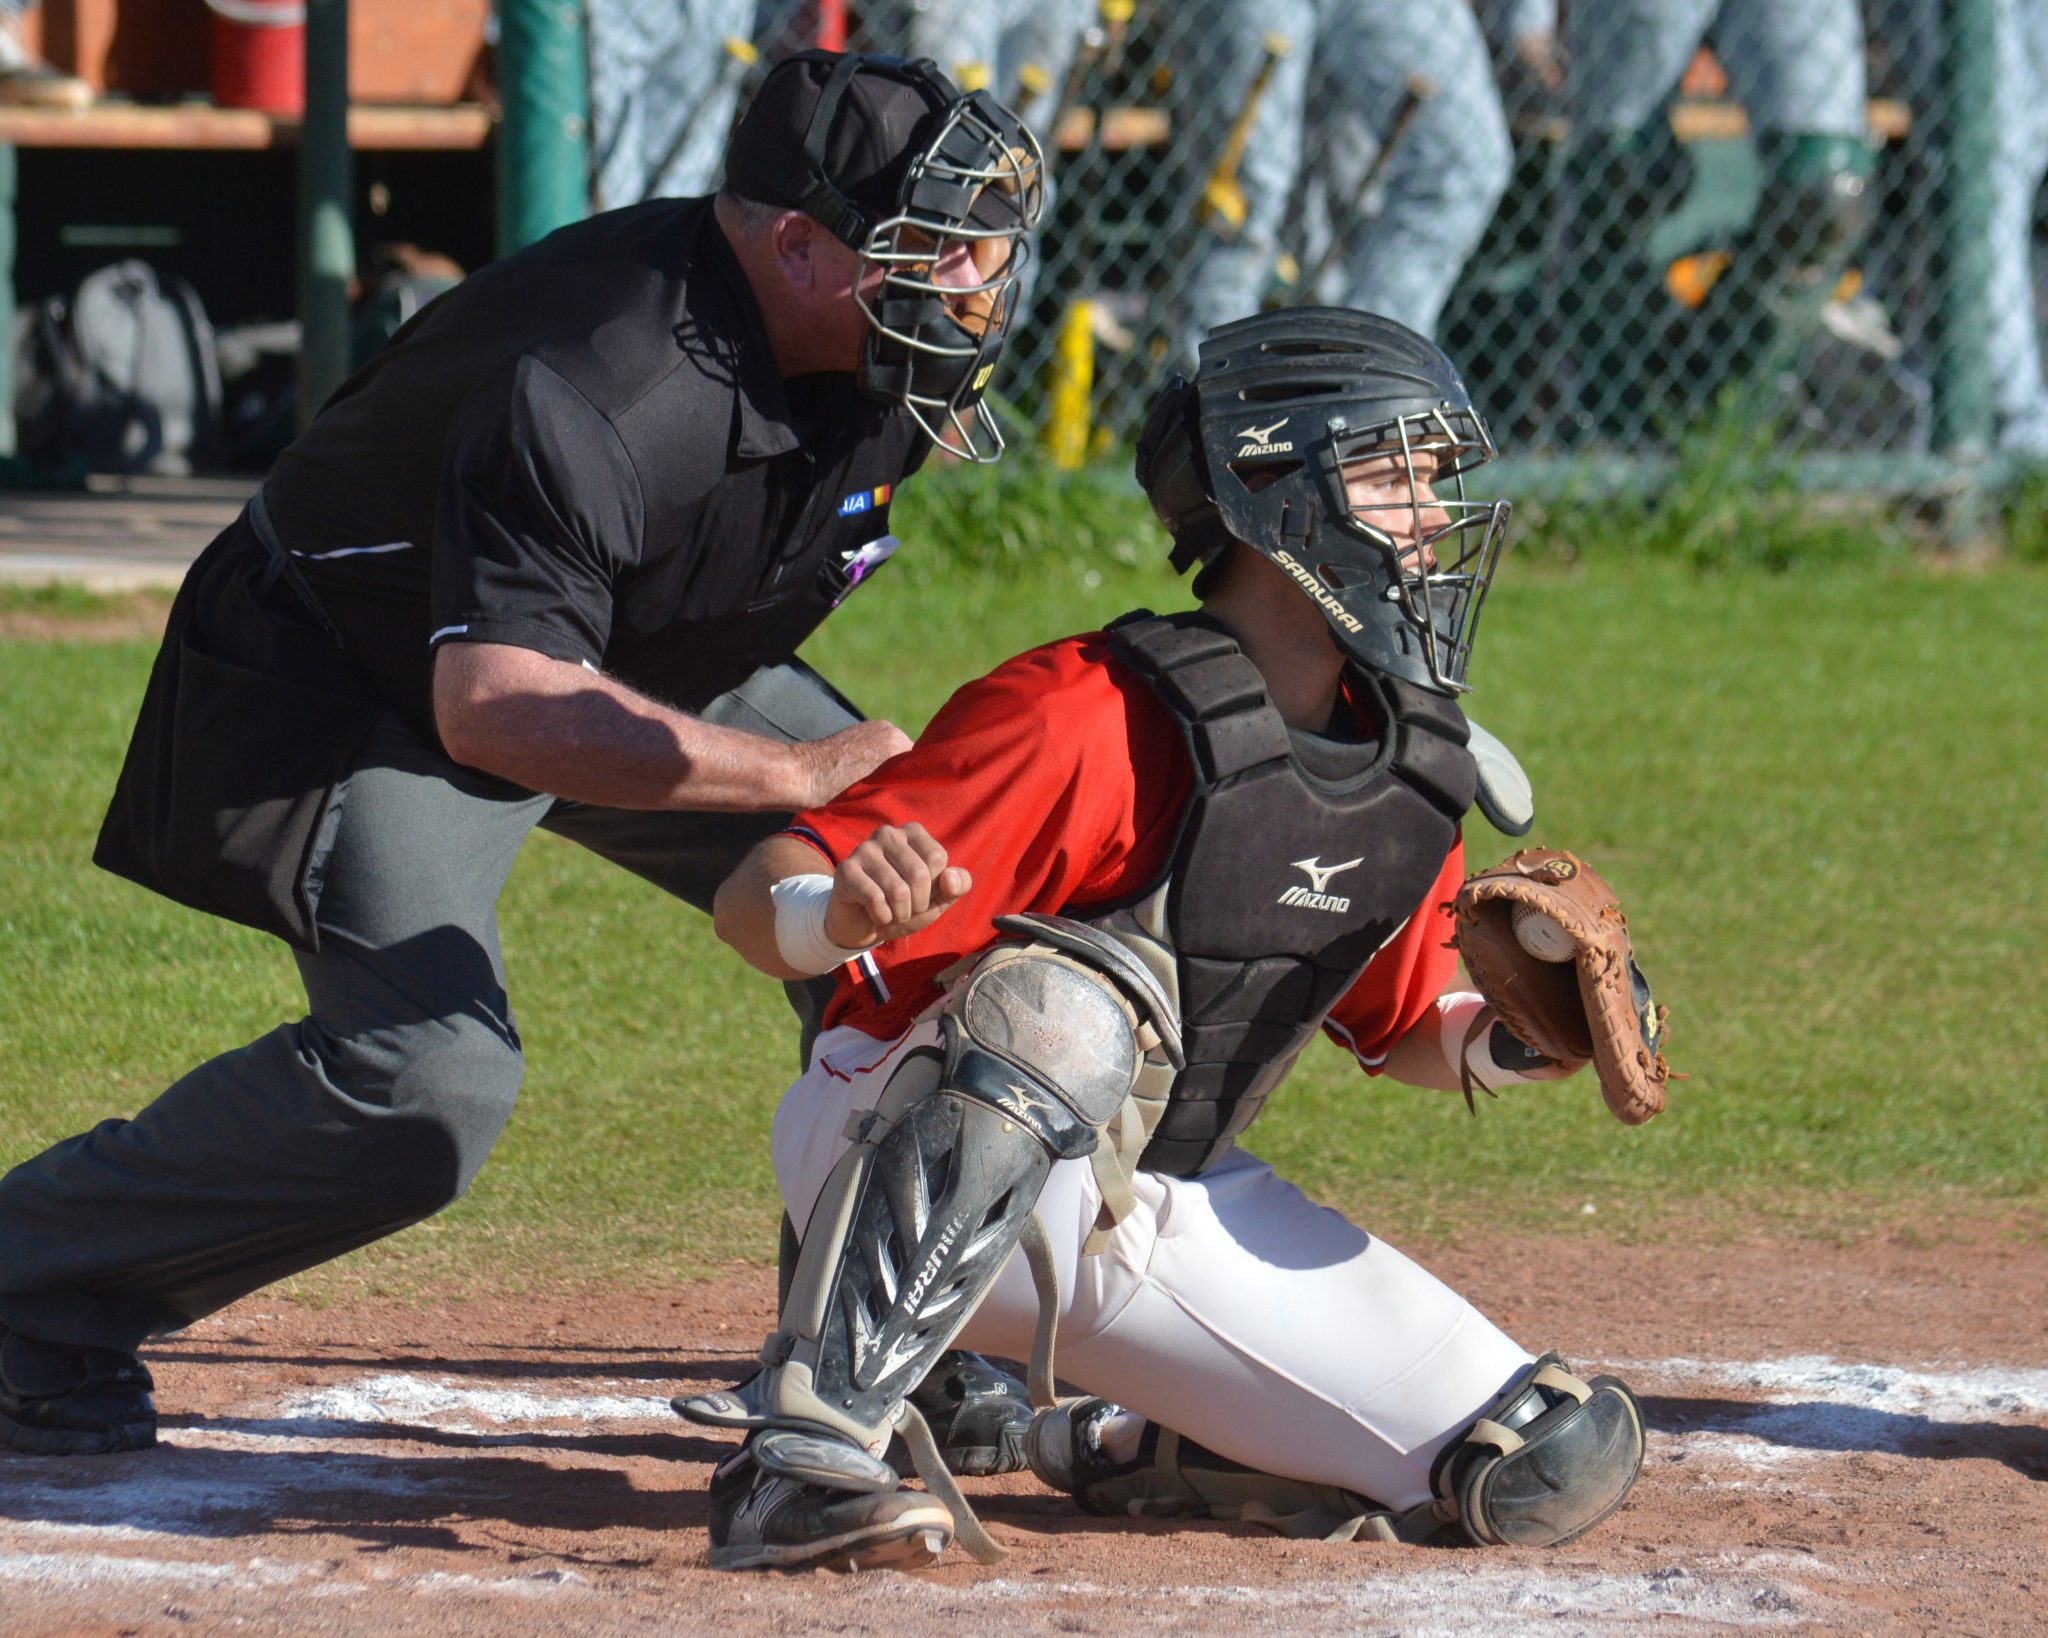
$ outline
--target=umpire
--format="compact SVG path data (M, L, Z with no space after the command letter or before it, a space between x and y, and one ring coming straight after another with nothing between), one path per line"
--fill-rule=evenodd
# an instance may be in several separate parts
M963 95L928 62L804 52L773 69L731 139L723 191L594 216L482 271L424 310L328 403L241 515L195 562L178 596L96 853L97 863L181 902L273 932L294 946L309 1015L190 1071L141 1112L57 1144L0 1178L0 1444L41 1453L99 1454L153 1445L157 1415L136 1347L267 1284L425 1219L464 1192L508 1118L524 1068L499 950L495 903L524 837L536 824L569 837L702 909L735 860L793 810L821 803L909 742L889 723L862 721L793 651L889 552L888 499L935 444L969 460L995 459L1002 445L982 407L1041 200L1042 159L1017 119L984 93Z

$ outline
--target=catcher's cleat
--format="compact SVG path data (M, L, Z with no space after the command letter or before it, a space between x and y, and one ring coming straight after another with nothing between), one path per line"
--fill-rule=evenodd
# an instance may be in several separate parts
M1036 1476L1050 1487L1073 1495L1086 1510L1099 1511L1090 1498L1107 1481L1127 1474L1134 1464L1119 1463L1103 1449L1102 1434L1113 1420L1124 1414L1121 1407L1103 1398L1092 1396L1063 1402L1037 1414L1027 1432L1025 1442L1026 1461Z
M1026 1442L1032 1471L1051 1487L1070 1493L1085 1511L1099 1515L1156 1518L1205 1518L1253 1523L1296 1539L1418 1541L1441 1522L1434 1517L1418 1521L1418 1528L1358 1493L1263 1472L1213 1451L1097 1396L1061 1403L1038 1414Z
M98 1455L143 1450L156 1445L157 1423L151 1375L138 1359L125 1352L46 1343L0 1326L0 1444L26 1453L49 1455Z
M726 1571L758 1568L855 1570L880 1568L919 1569L934 1564L953 1537L953 1519L946 1507L925 1493L903 1489L877 1492L852 1492L806 1483L769 1470L756 1462L753 1440L715 1470L711 1486L710 1567Z
M941 1355L931 1372L909 1398L925 1418L949 1470L958 1475L985 1477L1023 1471L1028 1465L1024 1444L1035 1414L1024 1383L975 1353L958 1349ZM892 1444L889 1460L901 1470L909 1465L908 1453L898 1440Z

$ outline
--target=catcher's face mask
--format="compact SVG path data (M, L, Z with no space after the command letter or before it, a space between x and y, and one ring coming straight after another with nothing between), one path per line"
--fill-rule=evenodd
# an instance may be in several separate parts
M998 460L1006 446L983 401L1015 314L1017 286L1043 204L1043 157L1031 133L986 93L975 92L955 102L932 145L910 165L898 211L875 225L857 247L864 261L858 300L870 326L859 379L866 390L902 403L939 447L978 464Z
M1413 629L1430 679L1441 691L1463 692L1478 618L1505 539L1509 502L1473 500L1466 493L1464 476L1497 453L1475 411L1444 404L1423 414L1402 416L1355 434L1338 419L1321 445L1315 465L1328 508L1326 529L1368 544L1384 562L1361 565L1352 551L1328 552L1317 566L1333 590L1343 593L1358 587L1394 606Z
M1445 694L1463 692L1477 621L1505 539L1509 503L1471 500L1465 476L1495 456L1494 444L1454 368L1434 343L1391 321L1349 309L1282 309L1222 327L1205 340L1195 381L1177 377L1159 395L1139 444L1138 477L1176 542L1173 562L1183 570L1240 542L1276 563L1320 606L1340 650L1366 668Z

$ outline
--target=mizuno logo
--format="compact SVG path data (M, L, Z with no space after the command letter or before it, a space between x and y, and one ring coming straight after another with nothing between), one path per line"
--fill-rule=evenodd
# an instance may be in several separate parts
M1321 893L1326 891L1329 880L1337 874L1353 868L1362 863L1362 857L1338 865L1323 866L1318 855L1308 860L1294 861L1292 867L1302 869L1309 877L1314 892Z
M1273 434L1286 424L1292 417L1284 417L1265 426L1249 426L1239 431L1235 436L1244 442L1235 458L1241 459L1257 456L1290 452L1294 446L1292 441L1273 441Z
M1052 1101L1025 1086L1014 1083L1005 1083L1003 1094L995 1100L1005 1109L1022 1120L1033 1122L1045 1112L1056 1107Z
M1284 906L1307 908L1334 913L1343 913L1349 910L1351 902L1348 897L1328 894L1327 887L1331 878L1362 863L1362 858L1324 867L1317 856L1308 860L1294 861L1291 867L1302 869L1309 876L1311 886L1305 888L1298 885L1287 887L1275 902Z

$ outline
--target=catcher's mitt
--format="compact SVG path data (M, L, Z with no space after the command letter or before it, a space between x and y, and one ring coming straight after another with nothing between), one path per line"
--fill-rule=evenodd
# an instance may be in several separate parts
M1608 884L1569 852L1533 847L1467 879L1452 902L1455 945L1480 992L1515 1036L1538 1054L1575 1066L1594 1063L1605 1100L1615 1116L1628 1124L1642 1124L1664 1109L1668 1070L1662 1055L1666 1010L1653 1002L1647 982L1633 958L1625 918ZM1536 916L1547 916L1561 931L1530 924Z

